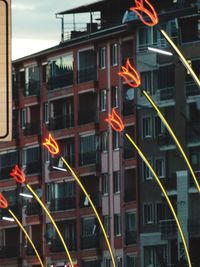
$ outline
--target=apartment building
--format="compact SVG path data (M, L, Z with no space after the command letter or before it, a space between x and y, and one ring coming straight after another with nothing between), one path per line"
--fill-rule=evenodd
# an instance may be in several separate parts
M14 61L13 66L13 138L11 142L0 143L0 190L7 199L11 210L16 214L30 235L43 260L45 266L53 267L60 266L69 266L69 262L62 245L51 223L34 198L30 199L21 196L20 193L28 193L27 189L20 185L16 185L15 181L10 177L10 172L15 164L19 165L26 174L27 180L51 212L69 248L75 266L90 267L103 266L107 267L112 266L109 252L98 222L88 201L69 171L64 172L53 167L65 168L59 158L53 157L42 147L42 141L50 132L58 142L62 155L73 168L88 192L96 207L103 222L112 247L118 267L126 266L128 267L139 266L138 202L137 167L137 155L121 133L114 132L105 120L114 107L121 116L125 125L125 129L132 137L136 139L136 106L133 89L123 82L117 74L125 60L135 56L136 48L135 30L124 22L125 14L132 5L132 1L106 0L60 12L57 16L62 18L62 25L61 42L57 46ZM39 266L39 262L32 248L15 222L2 221L3 216L9 216L5 210L0 210L0 267L29 266ZM90 21L86 23L84 30L75 20L83 13L90 13ZM73 15L74 19L73 26L67 33L64 26L65 17Z
M173 129L185 151L199 180L199 155L200 151L199 126L200 95L198 87L184 67L179 58L160 33L158 27L150 28L141 26L137 31L137 69L141 72L142 82L142 87L148 91ZM199 221L199 195L193 180L185 162L167 130L161 121L157 113L143 95L138 90L137 99L137 136L139 145L148 158L166 189L179 218L187 243L193 267L199 265L198 247L200 243ZM139 179L140 227L140 250L141 266L145 267L156 266L185 266L177 264L186 259L182 241L178 232L175 221L165 199L152 174L142 161L140 161L138 175ZM158 11L160 22L159 27L164 28L189 61L198 77L200 73L200 57L199 9L200 1L164 1L165 3L154 4ZM173 52L173 57L148 51L147 47L155 47Z

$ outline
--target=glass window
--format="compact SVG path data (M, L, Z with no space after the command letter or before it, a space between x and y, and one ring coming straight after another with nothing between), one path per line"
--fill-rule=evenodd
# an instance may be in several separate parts
M106 90L104 89L100 91L100 109L101 111L105 111L106 109Z
M118 54L118 46L115 42L115 44L112 44L111 47L111 64L112 66L116 66L118 62L117 58Z
M101 47L100 49L99 47L99 67L100 69L104 69L106 66L106 48L105 47Z
M108 132L103 132L101 136L101 150L102 152L107 151L108 151Z
M49 105L50 104L46 103L44 105L44 123L49 123Z
M108 174L107 173L103 173L102 176L102 193L103 195L107 195L109 192L109 185Z
M39 147L34 147L36 148L31 148L26 150L26 161L27 163L37 161L39 160Z
M135 263L135 256L133 255L127 255L126 258L126 267L135 267L136 266Z
M159 116L155 116L154 119L155 134L155 138L156 137L160 135L163 135L165 131L165 127L161 120Z
M155 162L155 169L156 173L160 178L165 177L165 160L162 158L158 159L156 159Z
M151 123L151 119L150 117L146 117L142 119L143 134L143 138L148 138L152 136L152 130Z
M39 67L37 66L33 66L25 68L25 81L26 95L29 95L31 93L36 93L39 89Z
M126 231L135 231L136 229L136 214L133 212L127 212L125 213L126 227Z
M121 215L119 214L114 214L114 232L115 236L117 236L121 235Z
M109 215L105 215L103 218L104 227L106 232L107 236L109 236L110 230L110 219Z
M96 221L94 217L89 217L91 218L83 218L82 221L82 236L91 236L95 234L96 228Z
M14 152L8 153L0 155L0 164L2 168L8 167L12 167L16 164L18 163L18 152L16 151Z
M120 172L118 171L114 172L113 173L113 184L114 188L113 189L114 193L119 193L120 191Z
M118 87L114 86L116 87L112 87L111 90L111 96L112 108L117 108L119 106L118 91Z
M27 109L25 108L21 110L21 124L23 130L26 126L27 120Z
M97 150L96 152L97 143L97 139L95 135L92 135L88 136L81 136L80 139L80 157L81 165L92 164L92 163L96 163L96 156Z
M113 131L113 150L116 149L120 148L119 147L119 132L115 131Z
M147 224L152 224L153 222L153 204L144 204L144 223Z
M145 163L146 162L142 162L143 172L143 176L144 180L151 180L153 177L153 175L149 168ZM150 164L152 165L152 161L153 160L149 159Z
M122 257L116 257L116 267L123 267L123 265L122 262L123 264Z

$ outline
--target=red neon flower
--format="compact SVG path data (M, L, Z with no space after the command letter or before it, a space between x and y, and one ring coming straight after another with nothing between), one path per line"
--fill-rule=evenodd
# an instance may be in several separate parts
M8 207L8 203L6 199L5 199L1 193L0 194L0 208L6 209Z
M59 153L59 147L57 143L53 137L52 138L51 134L49 134L48 138L45 138L45 142L43 144L46 148L47 146L48 151L52 154L54 155Z
M22 184L23 183L27 180L26 179L24 172L17 166L19 165L15 165L15 167L13 168L11 173L10 174L16 181L17 182Z
M106 123L107 121L115 131L120 132L124 130L124 125L121 118L118 116L114 108L112 110L112 114L109 114L109 117L105 119Z
M130 87L137 88L141 83L141 79L139 74L135 68L130 64L130 60L128 58L126 61L126 67L122 66L122 71L117 73L119 74L117 75L119 75L124 78L127 83ZM130 79L132 80L134 81L130 81Z
M136 13L139 17L142 22L146 25L151 27L157 24L158 22L158 17L156 12L154 8L149 2L148 0L135 0L136 6L137 7L134 7L130 8L130 10ZM151 21L148 21L143 18L144 14L148 16ZM148 8L144 7L144 1L145 3Z

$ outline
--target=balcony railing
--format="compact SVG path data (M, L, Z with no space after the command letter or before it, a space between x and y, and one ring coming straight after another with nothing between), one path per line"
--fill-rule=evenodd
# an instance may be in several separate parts
M96 207L101 207L101 195L98 191L97 193L89 194L89 195L95 206ZM90 204L87 198L84 194L81 194L80 199L80 207L82 208L86 207L90 207Z
M21 211L21 209L19 205L19 203L18 205L15 201L15 203L9 202L9 208L17 215L19 215ZM0 217L5 217L3 216L7 217L10 217L10 214L8 210L6 209L0 209Z
M80 125L93 122L97 122L97 109L89 109L85 110L79 110L78 113L78 124Z
M186 82L185 84L186 96L188 97L192 96L196 96L199 95L200 97L200 91L197 85L192 81L190 82Z
M74 209L76 206L75 200L75 196L73 197L69 197L53 199L51 200L50 209L52 211L59 211L63 210Z
M52 253L61 252L65 252L65 250L63 246L63 245L60 240L56 239L52 239L51 241L50 250ZM70 251L74 250L72 251L76 250L77 246L76 243L76 239L74 238L75 239L69 238L71 239L67 238L69 239L64 238L65 241ZM76 236L76 233L74 233L74 236Z
M126 245L135 244L137 239L136 231L126 231L125 234L125 241Z
M101 262L99 259L98 261L96 260L94 261L83 261L82 263L82 267L95 267L93 266L97 267L101 267Z
M72 114L68 115L65 115L57 116L53 118L50 119L48 129L51 130L57 130L67 128L73 127L74 125L74 115Z
M91 81L96 81L97 79L97 66L95 65L92 66L83 68L84 69L79 69L78 72L78 83L81 83Z
M9 179L11 178L10 173L13 167L13 164L12 166L6 167L0 167L0 180L4 180Z
M90 151L92 152L80 153L80 165L82 166L92 164L98 163L99 161L99 152L97 151Z
M174 219L170 219L168 220L161 220L160 223L160 227L161 235L162 239L172 239L177 237L177 227L176 223Z
M88 249L95 248L99 248L100 244L100 242L99 235L97 234L93 234L95 235L86 236L82 236L81 239L81 249Z
M35 251L34 250L30 244L28 244L26 248L26 254L27 256L31 256L35 255ZM42 254L42 242L35 242L33 241L34 244L37 250L40 255Z
M71 167L74 167L75 165L75 155L73 154L65 156L64 157L65 159ZM50 171L55 171L57 170L53 168L53 166L58 167L59 167L59 162L60 158L51 158L50 167ZM62 165L64 166L64 164ZM66 167L62 167L64 168Z
M48 83L48 88L49 90L53 90L58 88L65 87L69 86L73 84L73 71L71 71L64 73L64 74L52 77L49 78Z
M28 216L33 215L41 215L41 205L40 207L39 203L35 202L30 202L32 203L27 203L26 209L26 213Z
M124 201L127 202L136 201L136 190L133 188L125 188Z
M25 89L24 94L25 96L29 96L38 95L40 91L40 81L36 81L32 80L34 81L29 81L29 82L25 84Z
M156 97L158 101L162 101L173 100L175 96L175 88L173 87L167 87L169 88L158 89L156 93Z
M39 134L40 132L40 125L37 123L26 123L25 127L23 131L24 135L26 136Z
M33 174L37 174L40 173L41 169L40 170L41 162L39 161L40 160L26 163L26 167L25 172L27 175Z
M1 259L6 258L10 258L19 257L19 253L20 253L19 249L19 245L11 246L7 245L9 246L0 246L0 257Z

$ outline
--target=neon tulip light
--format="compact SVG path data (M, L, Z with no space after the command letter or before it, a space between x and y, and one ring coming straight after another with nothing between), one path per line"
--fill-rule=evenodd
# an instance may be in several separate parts
M26 178L24 172L17 166L19 165L15 165L15 166L12 170L10 174L16 181L18 183L22 184L24 183L25 185L29 190L41 206L49 218L53 225L62 243L67 255L70 262L70 265L73 267L73 262L66 244L65 243L64 239L60 231L57 226L56 222L55 221L48 210L45 205L37 195L30 185L27 183L26 182Z
M61 158L62 160L70 171L72 175L84 193L88 200L95 214L100 226L106 241L111 257L112 262L114 267L116 267L116 265L114 257L111 246L109 241L105 230L103 224L97 211L94 204L89 195L87 191L83 185L80 180L71 167L65 159L61 155ZM43 142L43 144L48 150L51 154L56 155L56 154L58 155L60 150L58 145L54 138L53 138L51 134L49 134L48 138L45 138L45 142ZM119 123L118 126L119 128Z
M188 262L189 266L192 267L190 258L188 250L186 241L182 230L181 225L175 211L171 202L164 187L160 181L159 177L157 175L146 157L139 148L129 135L130 134L125 134L126 137L136 149L140 156L143 160L152 173L165 198L167 202L175 220L185 249L186 255ZM121 118L118 116L120 115L115 116L115 111L113 108L112 113L113 114L108 116L111 117L112 115L112 120L108 119L105 120L110 124L113 129L114 130L120 132L124 129L124 125ZM121 127L116 128L115 123L116 125L118 120L118 124L121 124ZM121 119L119 121L118 117L119 118Z
M29 235L21 223L16 216L12 210L8 208L8 203L4 196L0 193L0 208L5 209L7 209L10 214L21 229L27 238L33 249L39 261L41 266L44 267L44 266L41 259L39 254L34 244Z

